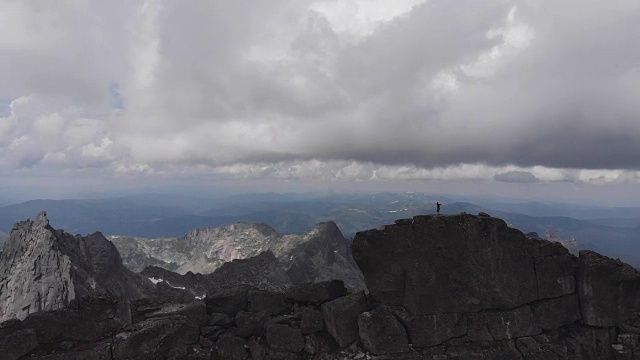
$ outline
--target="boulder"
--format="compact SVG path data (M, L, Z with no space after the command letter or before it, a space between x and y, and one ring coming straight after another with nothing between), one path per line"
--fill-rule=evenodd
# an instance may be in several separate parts
M222 327L218 326L201 326L200 329L200 334L203 336L208 338L209 337L216 333Z
M323 316L321 312L317 310L309 308L303 308L300 313L300 328L303 334L308 335L320 331L324 329L324 320Z
M358 328L358 316L362 313L368 310L367 300L363 291L341 297L321 305L321 308L325 322L325 328L334 338L340 347L344 347L357 340L359 335Z
M617 343L623 345L625 349L629 349L635 351L636 349L637 351L640 346L640 334L636 334L622 333L617 336Z
M372 353L377 355L401 353L409 351L407 334L404 328L396 318L388 307L383 306L368 312L364 312L358 316L358 320L359 336L365 349Z
M101 340L113 334L125 324L114 317L118 307L117 302L112 302L108 301L96 302L89 308L80 310L71 308L51 311L42 311L31 314L21 322L21 328L31 328L35 330L38 337L38 343L58 343L64 341L74 341L89 342Z
M211 313L210 316L208 324L210 326L228 327L234 323L234 317L232 317L226 314L220 313Z
M249 359L248 344L244 339L238 337L228 336L223 336L218 340L217 347L217 352L220 358L226 360L244 360Z
M184 315L176 315L162 318L154 318L128 326L121 332L114 336L112 346L113 360L135 359L140 360L164 358L171 354L176 356L187 352L187 345L196 344L199 340L199 328L197 324L192 322Z
M513 341L497 341L499 342L483 343L471 343L457 344L446 348L446 350L442 356L433 357L432 359L445 360L483 360L487 359L494 360L522 360L523 358Z
M97 360L112 359L111 343L107 342L97 342L95 343L85 343L75 349L71 349L65 352L59 353L55 353L42 356L32 356L22 359L45 360Z
M237 334L242 337L249 337L255 335L260 335L264 334L265 326L269 320L270 317L267 311L255 312L247 312L241 311L236 314L235 321L237 328Z
M266 311L270 315L278 315L284 313L286 310L283 293L279 293L265 290L260 290L252 289L247 291L247 303L248 311L253 312L257 312Z
M169 304L155 311L148 313L144 316L148 319L153 318L165 317L175 315L184 315L191 321L201 326L207 325L209 320L209 316L207 313L205 304L200 301L195 301L185 304Z
M278 324L272 324L267 327L267 332L266 336L267 342L271 348L277 351L281 351L293 353L297 353L303 350L305 343L302 333L299 329L292 328L286 325Z
M298 285L293 286L284 293L287 300L302 304L321 304L338 298L347 294L347 290L342 281L338 280L330 280L332 281L327 281L310 284Z
M32 329L22 329L0 337L0 354L2 354L2 358L6 360L15 360L27 354L38 346L38 342L36 332Z
M582 320L586 325L602 327L621 325L626 321L634 317L640 309L640 272L629 265L591 251L584 251L579 252L579 264L577 276L578 284L578 293L582 314Z
M247 310L247 297L248 289L246 288L232 289L223 288L225 289L208 290L205 301L208 314L217 313L221 313L234 316L240 311Z
M512 309L539 299L535 263L535 257L540 252L536 245L525 237L520 231L509 227L501 219L481 217L465 214L428 217L409 225L390 225L383 228L357 233L352 246L353 256L364 274L367 286L374 301L388 306L404 306L413 316L474 312L486 309Z
M255 337L253 337L249 340L248 345L251 360L267 360L267 359L266 355L267 351L264 345L258 342Z

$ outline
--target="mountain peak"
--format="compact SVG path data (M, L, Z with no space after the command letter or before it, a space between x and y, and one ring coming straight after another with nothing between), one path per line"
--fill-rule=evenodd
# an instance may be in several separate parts
M36 217L36 218L33 225L40 228L45 228L50 225L49 224L49 220L48 220L46 211L40 211Z
M45 212L41 211L33 221L23 221L15 224L0 258L0 321L15 318L21 319L34 312L64 308L73 300L82 296L98 293L113 295L124 300L130 300L142 296L143 290L136 285L138 275L131 272L124 267L117 249L100 232L85 237L73 235L51 228Z
M343 236L342 232L334 221L329 221L325 222L321 222L315 225L313 229L309 233L315 235L320 234L324 234L328 236L342 238Z

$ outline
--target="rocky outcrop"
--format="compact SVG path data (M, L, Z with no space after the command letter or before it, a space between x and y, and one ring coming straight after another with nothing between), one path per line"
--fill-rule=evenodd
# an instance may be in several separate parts
M0 321L16 318L21 319L32 313L39 311L61 309L69 305L73 299L94 294L108 294L122 300L120 304L125 304L144 295L151 285L140 276L125 268L115 246L100 233L95 233L85 237L69 234L51 227L45 213L41 212L34 221L21 221L14 226L0 258Z
M13 320L0 324L0 352L4 359L52 359L63 360L86 359L111 359L115 360L138 359L299 359L307 358L330 359L340 350L338 342L348 345L357 340L357 315L367 309L362 292L319 304L284 302L284 293L265 293L264 289L238 289L225 299L213 296L205 300L180 304L153 302L148 299L136 300L131 309L132 324L124 324L117 319L118 299L108 297L75 299L69 308L31 314L21 321ZM332 316L340 322L341 331L348 331L348 340L326 323L320 308L327 305ZM271 298L266 309L278 302L277 311L271 312L260 306L255 306L255 298L264 295ZM373 337L372 343L379 343L383 339L371 332L366 332ZM302 291L308 293L316 290Z
M586 250L575 257L559 244L526 236L496 217L462 214L447 216L420 216L399 221L395 224L357 234L352 246L354 259L362 269L373 305L391 308L406 331L410 342L416 350L446 358L492 358L501 357L519 359L614 359L636 351L637 345L632 339L634 334L640 334L638 315L640 308L640 272L621 262Z
M5 243L9 236L10 235L2 231L0 231L0 253L1 253Z
M105 297L73 299L67 308L30 314L23 321L11 320L0 324L0 354L11 359L240 359L414 359L437 360L468 359L640 359L640 273L622 262L584 250L577 258L557 244L527 237L500 220L487 216L460 215L419 217L358 234L353 245L354 257L363 270L371 294L348 292L343 282L336 280L295 286L278 281L288 277L274 255L266 252L256 258L232 261L209 275L189 275L192 279L206 279L206 298L194 301L189 291L165 285L176 292L165 296L156 289L154 297L134 300L127 316L122 316L118 298ZM157 273L176 283L184 276L167 273ZM130 318L132 323L127 325L122 318Z
M148 239L116 236L109 238L119 250L127 267L135 271L141 271L149 266L159 267L182 274L193 273L209 274L230 261L254 257L266 251L271 251L276 257L281 267L285 270L292 282L298 284L336 279L342 280L352 290L364 289L364 280L350 253L348 242L333 221L319 224L308 233L300 235L281 235L265 224L237 223L223 227L192 230L182 238Z

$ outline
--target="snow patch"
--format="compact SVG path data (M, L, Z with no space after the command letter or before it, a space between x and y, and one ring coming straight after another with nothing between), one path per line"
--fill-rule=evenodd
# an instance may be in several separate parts
M179 287L171 285L168 281L165 282L171 287L175 289L178 289L185 290L185 287Z
M164 280L160 278L150 277L149 279L152 283L157 284L164 281Z

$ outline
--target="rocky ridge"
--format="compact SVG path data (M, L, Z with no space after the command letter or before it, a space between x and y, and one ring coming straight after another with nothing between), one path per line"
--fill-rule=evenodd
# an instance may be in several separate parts
M277 285L278 273L260 276L265 269L277 270L274 254L265 253L256 259L232 261L213 273L217 278L206 281L206 299L196 301L183 290L169 287L165 293L133 301L129 311L132 324L124 326L117 322L118 300L110 297L75 298L65 309L32 313L22 321L12 320L0 324L0 351L6 359L253 359L424 359L437 360L460 359L640 359L640 272L617 260L586 251L574 256L557 243L530 239L501 220L483 214L479 216L462 214L449 216L419 216L357 234L352 247L354 258L362 269L370 294L360 291L349 293L341 280L291 286L281 291ZM186 273L191 279L206 276Z
M306 234L298 235L291 234L285 235L280 234L265 224L243 223L232 224L224 227L199 229L192 230L182 238L149 239L129 237L109 237L123 256L125 266L135 271L141 271L148 266L155 266L182 274L191 273L209 274L228 262L238 259L244 259L256 256L266 251L271 251L294 283L314 282L335 279L343 280L349 288L355 290L364 288L364 280L349 251L349 242L344 237L334 222L326 222L319 224Z
M125 268L118 252L114 245L98 232L85 237L69 234L51 227L45 212L40 212L34 221L27 220L15 224L0 257L0 321L16 318L21 319L34 312L66 308L74 299L94 294L107 294L119 299L122 305L144 296L150 289L147 280Z
M558 243L541 240L531 240L496 217L461 214L449 216L422 216L399 220L395 224L357 234L352 245L354 258L363 272L374 308L371 312L387 319L391 324L400 324L406 335L397 346L409 344L415 349L424 349L424 353L444 359L473 358L486 359L640 359L640 333L638 312L640 308L640 272L628 265L590 251L580 251L578 258Z

